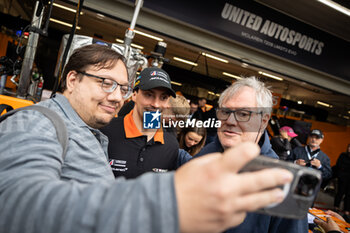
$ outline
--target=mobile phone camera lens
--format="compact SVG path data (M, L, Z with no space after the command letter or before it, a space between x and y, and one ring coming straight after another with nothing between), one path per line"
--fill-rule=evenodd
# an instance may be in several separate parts
M319 184L319 179L315 176L308 174L304 174L300 176L297 186L295 190L295 193L302 196L309 197L315 194L317 186L318 182Z

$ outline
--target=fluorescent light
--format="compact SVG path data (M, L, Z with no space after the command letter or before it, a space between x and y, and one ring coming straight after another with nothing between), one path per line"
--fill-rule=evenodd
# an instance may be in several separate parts
M247 63L242 62L241 65L241 67L246 68L249 66Z
M174 60L188 64L194 66L198 66L198 64L187 60L176 57L173 57Z
M130 44L132 48L133 47L140 49L141 50L145 49L144 48L144 47L133 43Z
M209 91L208 90L208 94L216 96L218 96L219 98L220 94L217 94L213 92Z
M259 71L258 73L271 78L281 81L283 81L283 78L281 78L277 76L273 75L263 72Z
M348 116L344 116L342 117L348 120L350 119L350 117Z
M132 43L130 45L133 47L137 48L141 50L145 48L143 46ZM116 41L120 43L124 43L124 41L120 39L116 39Z
M163 39L162 38L151 35L137 30L134 30L135 33L143 36L148 37L155 40L159 41L163 41Z
M242 79L242 77L229 73L225 72L221 73L226 76L227 76L237 79Z
M327 107L332 108L333 106L327 103L319 101L317 101L317 104Z
M62 9L75 13L76 13L76 9L73 9L56 3L52 3L54 4L52 5ZM83 15L83 12L80 12L80 15Z
M302 104L302 101L297 101L297 104Z
M104 19L106 17L102 14L98 13L96 14L97 18L102 19Z
M348 16L350 16L350 10L340 5L335 2L328 0L317 0L320 2L340 12L347 15Z
M217 57L216 56L201 52L203 53L200 53L204 56L214 59L220 61L224 63L228 63L228 60L227 60Z
M67 23L53 18L50 18L50 21L63 25L68 27L72 27L72 24ZM76 26L76 29L79 30L82 28L80 26Z
M182 84L174 81L170 81L172 82L170 83L178 86L182 86Z

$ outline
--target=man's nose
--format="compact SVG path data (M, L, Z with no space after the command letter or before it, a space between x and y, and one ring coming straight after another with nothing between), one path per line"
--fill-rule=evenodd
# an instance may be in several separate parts
M156 108L156 109L160 108L161 104L160 103L160 99L159 98L155 98L153 102L152 103L152 107Z
M229 116L227 120L226 119L226 123L234 125L238 124L237 123L237 121L235 117L233 111Z

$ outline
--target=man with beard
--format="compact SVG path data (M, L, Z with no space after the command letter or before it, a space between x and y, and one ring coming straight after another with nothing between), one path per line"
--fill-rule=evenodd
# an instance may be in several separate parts
M132 110L126 116L113 119L109 125L101 129L104 134L108 136L109 140L108 152L111 166L115 176L122 176L126 178L134 178L146 172L152 171L155 172L163 172L175 170L177 165L177 159L179 146L176 137L172 132L164 131L161 127L157 129L144 127L144 112L153 112L152 115L158 118L162 111L169 106L169 96L177 97L171 86L171 81L169 75L162 69L155 67L151 67L143 70L136 79L132 99L135 104ZM154 124L161 123L154 121Z

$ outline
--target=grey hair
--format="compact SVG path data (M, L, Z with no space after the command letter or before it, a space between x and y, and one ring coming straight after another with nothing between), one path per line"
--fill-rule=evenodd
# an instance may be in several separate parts
M273 104L271 91L266 87L264 83L256 78L257 77L252 76L252 77L243 78L237 81L230 86L221 94L218 103L220 108L221 106L222 108L223 103L232 97L240 88L245 87L249 87L255 90L256 96L257 106L259 109L260 107L262 112L266 114L270 114L272 110L272 104Z

